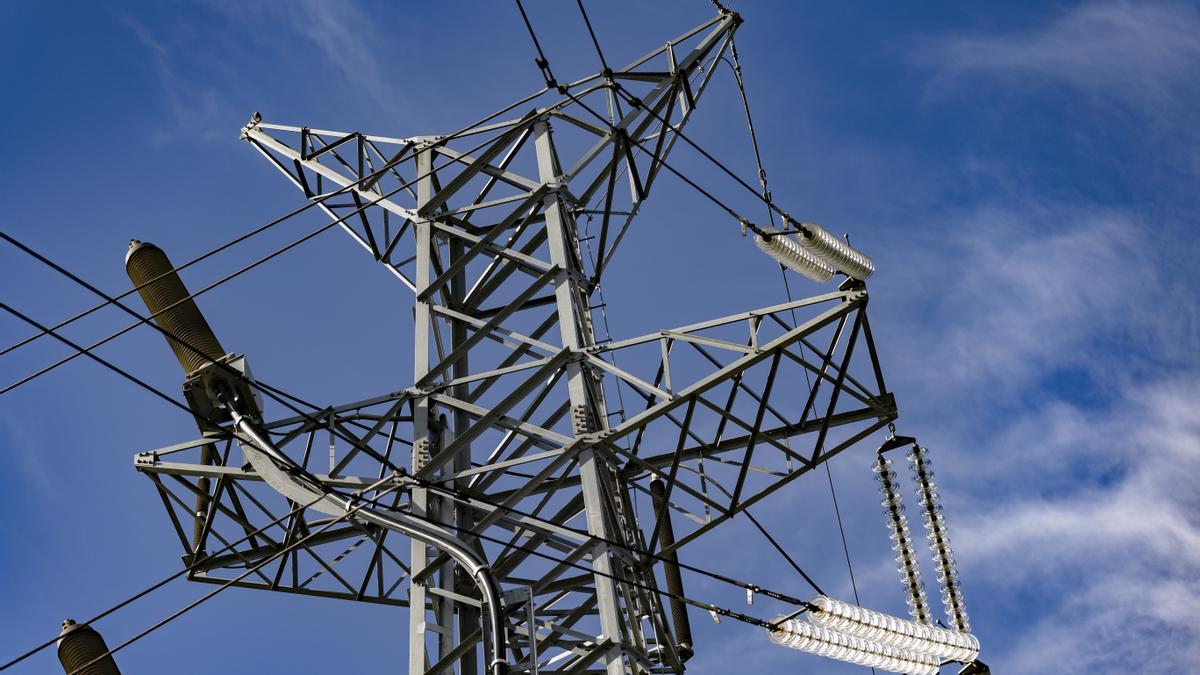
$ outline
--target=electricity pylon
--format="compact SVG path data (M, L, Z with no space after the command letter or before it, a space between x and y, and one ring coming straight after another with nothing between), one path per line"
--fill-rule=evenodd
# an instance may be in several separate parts
M670 621L658 591L662 561L896 418L896 407L883 382L867 320L865 287L854 280L822 295L618 341L596 335L593 298L641 204L668 165L664 163L729 48L740 18L726 11L625 67L546 89L454 135L396 138L278 125L254 117L241 135L414 294L413 382L377 397L263 423L275 446L329 487L361 491L401 468L420 481L409 491L388 496L388 508L442 523L488 561L505 594L511 669L516 672L679 673L692 648L678 639L680 616ZM236 585L409 607L409 673L481 672L481 599L450 558L423 542L398 540L395 533L350 522L323 531ZM233 437L214 431L200 439L137 455L135 465L156 483L196 580L220 583L314 531L323 515L303 509L225 553L208 555L297 506L271 491L235 454ZM662 479L649 503L670 505L656 512L639 512L632 497ZM598 221L598 233L579 229L584 218ZM629 407L611 407L619 391Z

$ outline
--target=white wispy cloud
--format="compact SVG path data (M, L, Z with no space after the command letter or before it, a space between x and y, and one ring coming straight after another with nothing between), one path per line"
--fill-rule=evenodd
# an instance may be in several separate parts
M154 143L167 143L187 138L205 140L230 139L252 109L269 109L279 93L269 87L276 81L296 81L322 90L330 100L346 100L392 117L404 117L398 69L385 67L403 48L377 28L372 19L358 3L332 3L304 0L288 3L252 1L247 3L201 2L203 8L223 21L199 22L182 14L150 24L126 13L119 18L144 48L147 66L158 83L165 115L162 125L152 133ZM259 72L245 66L268 57L282 57L270 82L264 82Z
M1195 92L1197 85L1197 66L1200 62L1200 13L1192 3L1147 3L1118 1L1079 4L1047 24L1006 34L941 38L922 49L922 59L946 75L989 74L1020 78L1040 78L1044 83L1061 84L1107 99L1115 98L1143 109L1159 106L1175 97L1182 87Z
M372 49L382 46L384 40L367 16L356 6L349 3L334 4L317 0L304 0L288 5L287 13L291 27L319 49L324 58L365 96L384 109L388 109L397 83L386 76Z
M143 46L148 56L148 64L160 87L165 115L163 123L151 132L151 141L159 145L185 139L210 141L230 137L230 131L221 127L220 122L231 108L216 86L196 80L180 73L177 66L178 52L160 39L144 24L131 16L125 16L120 19Z
M1179 289L1169 273L1188 252L1165 247L1155 234L1162 226L1133 211L1080 204L1048 204L1032 198L1020 207L978 206L958 214L939 236L912 243L915 263L902 281L911 297L903 313L922 320L903 323L891 336L904 355L892 369L902 381L928 384L925 396L906 396L909 415L900 421L914 426L933 448L968 600L985 643L985 659L1000 671L1088 673L1187 672L1200 654L1200 520L1195 518L1200 497L1190 477L1200 470L1200 419L1193 413L1200 386L1195 356L1198 339L1195 289ZM894 582L894 571L881 563L859 576L869 584ZM1079 371L1087 376L1063 385L1054 375Z
M380 29L360 3L347 2L335 3L310 0L282 3L255 0L236 4L214 1L205 3L208 9L226 18L232 30L238 31L241 38L265 48L295 52L297 65L310 71L305 78L333 95L348 97L357 102L368 102L379 110L394 116L402 109L403 98L400 94L404 69L385 65L397 59L397 50L403 51L406 43ZM297 37L299 41L277 41L281 34ZM329 71L338 78L330 82Z
M0 456L13 468L13 474L30 493L36 496L40 503L60 511L70 510L70 501L57 486L52 467L46 461L46 457L52 454L36 431L31 428L27 420L4 411L0 411ZM6 517L0 514L0 532L7 528Z
M900 344L911 360L923 361L932 353L939 364L940 387L998 386L1009 392L1066 369L1082 369L1106 386L1118 384L1125 371L1140 365L1127 359L1099 358L1120 343L1156 354L1161 363L1189 361L1197 338L1197 310L1189 304L1156 302L1171 295L1163 257L1172 253L1160 249L1151 226L1134 213L1119 210L1074 206L1037 206L1026 203L1019 209L987 206L952 216L954 223L939 230L945 234L917 243L908 254L904 283L910 287L908 312L939 328L937 335L928 335L920 324L900 326L911 333Z
M1032 428L1024 443L1046 455L1062 452L1082 463L1119 457L1124 465L1114 479L1090 481L1060 496L1004 496L1018 479L1009 472L984 472L993 488L989 500L963 500L973 512L956 530L956 547L973 573L974 591L996 598L1029 598L1018 611L1030 619L997 658L1011 672L1037 672L1052 662L1057 672L1186 672L1200 656L1200 524L1194 516L1200 500L1191 478L1200 468L1200 420L1195 416L1193 403L1200 394L1200 380L1190 373L1148 385L1130 387L1116 406L1093 418L1087 433L1079 434L1072 419L1049 413L1039 417L1048 438L1072 438L1072 443L1046 443ZM1002 446L985 447L982 457L1013 450L1008 437ZM1056 429L1065 418L1066 431Z

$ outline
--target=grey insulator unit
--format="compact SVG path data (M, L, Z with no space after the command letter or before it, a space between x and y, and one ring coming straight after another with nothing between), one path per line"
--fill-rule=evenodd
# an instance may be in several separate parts
M684 595L682 580L677 554L673 549L662 555L664 575L668 592L670 596L669 601L676 641L676 650L681 661L686 661L694 655L694 646L686 603L681 599ZM673 546L675 541L668 505L665 498L665 485L662 480L656 478L649 483L657 518L662 521L659 533L660 549L666 550Z
M158 326L165 332L168 343L182 366L186 376L225 356L225 351L163 251L152 243L132 240L125 257L126 271ZM204 519L208 509L210 484L208 477L200 477L198 483L193 528L193 550L198 549L203 531ZM211 444L201 448L201 463L207 465L212 463L215 453Z
M154 244L133 240L125 257L126 270L130 279L139 289L139 293L158 326L168 334L168 342L187 375L224 356L225 352L164 252Z
M63 622L62 631L57 641L57 651L60 662L66 675L121 675L113 657L108 654L108 647L97 631L85 624L77 624L74 620L68 619Z

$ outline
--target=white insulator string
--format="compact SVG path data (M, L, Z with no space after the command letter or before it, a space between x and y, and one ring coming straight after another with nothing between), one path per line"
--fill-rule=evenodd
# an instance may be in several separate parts
M929 607L920 571L915 548L899 491L896 482L896 474L891 468L893 461L881 455L873 468L882 498L881 503L887 522L896 557L897 567L906 591L906 600L910 614L915 621L922 624L932 624L932 613Z
M897 673L905 673L909 675L938 675L940 668L940 661L936 656L914 652L821 627L801 620L778 617L773 623L776 627L767 629L768 638L774 643L823 657Z
M933 555L945 611L952 626L965 633L970 632L970 625L958 580L956 566L947 532L940 502L926 450L915 443L909 454L910 468L919 493L929 545Z
M756 234L754 240L759 249L786 267L808 278L818 282L827 282L834 276L835 270L833 266L803 248L789 236L769 226L760 228L764 234Z
M831 265L848 276L858 280L865 280L875 271L874 262L867 256L811 221L797 224L800 231L796 236L796 242L815 257Z
M819 596L810 602L819 609L809 611L809 621L818 626L882 644L944 660L970 662L979 655L979 640L973 635L935 626L918 623L823 596Z

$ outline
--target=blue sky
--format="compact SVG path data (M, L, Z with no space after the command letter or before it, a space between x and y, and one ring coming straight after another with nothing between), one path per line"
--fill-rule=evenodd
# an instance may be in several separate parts
M877 261L870 312L888 380L901 405L900 430L925 440L936 463L973 625L996 672L1186 672L1200 657L1200 494L1191 478L1200 469L1197 366L1200 139L1200 13L1194 4L1101 2L919 5L728 2L745 16L738 43L772 191L788 211L846 233ZM236 135L254 110L275 122L402 136L448 132L541 85L518 14L509 3L165 3L0 6L4 141L0 219L3 229L112 293L128 287L120 259L130 237L155 241L178 261L300 205L301 197ZM176 568L176 548L152 486L131 469L132 453L192 437L191 419L81 358L0 398L0 626L0 660L54 634L59 620L91 614ZM398 389L411 367L407 293L336 230L209 294L201 305L227 346L249 354L260 377L312 400L335 403ZM377 668L404 653L406 614L392 609L233 589L119 655L125 672L231 672L309 672ZM716 209L664 178L604 287L614 334L624 337L782 301L777 273ZM832 463L863 603L900 613L902 604L869 474L870 446ZM804 479L758 514L834 595L850 594L826 487ZM712 15L707 2L589 3L597 32L613 62L639 55ZM692 671L856 672L767 644L757 630L727 621L716 627L697 614L703 637ZM94 304L86 293L11 248L0 250L0 298L50 323ZM704 98L688 133L750 179L754 174L735 89L727 79ZM559 78L597 70L573 3L529 0L528 5ZM806 587L750 533L732 528L704 555L711 565L799 595ZM179 388L178 368L159 336L142 328L99 351L169 393ZM100 623L111 645L208 589L180 582ZM196 288L321 223L313 217L188 271L184 280ZM5 384L63 355L63 348L45 339L0 359ZM748 211L754 204L682 148L672 160ZM115 310L70 327L72 339L95 340L125 323ZM0 343L20 340L29 328L0 316ZM57 668L48 652L12 671L41 674ZM695 580L688 593L715 598L723 591ZM795 292L816 294L820 288L797 277Z

